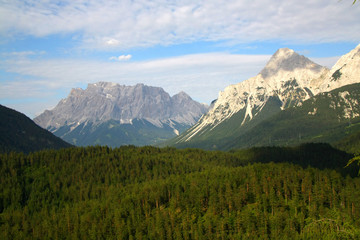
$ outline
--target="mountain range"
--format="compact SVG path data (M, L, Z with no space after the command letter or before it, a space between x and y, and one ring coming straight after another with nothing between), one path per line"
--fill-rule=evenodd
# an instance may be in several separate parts
M265 145L284 145L318 141L333 143L360 130L359 86L360 80L360 44L354 50L341 57L331 69L321 66L288 48L279 49L271 58L262 71L254 77L239 83L229 86L219 93L219 97L207 114L202 117L193 127L165 144L180 147L198 147L208 149L226 149Z
M208 110L208 106L199 103L193 100L185 92L180 92L172 97L160 87L147 86L143 84L138 84L134 86L127 86L106 82L100 82L91 84L84 90L80 88L72 89L68 97L60 101L54 109L46 111L34 119L38 125L50 131L68 142L78 146L91 145L106 145L114 147L122 145L148 145L155 144L178 135L191 126Z

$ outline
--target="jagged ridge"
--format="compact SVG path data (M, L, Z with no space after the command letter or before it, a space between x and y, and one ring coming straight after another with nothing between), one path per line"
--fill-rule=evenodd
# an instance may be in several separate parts
M94 142L88 142L82 135L89 136L97 131L99 125L103 130L105 125L114 132L114 126L121 129L120 133L124 135L129 134L128 129L130 129L123 124L132 125L135 119L145 130L151 124L158 128L170 129L170 133L162 137L166 138L174 136L192 125L206 112L208 107L193 100L185 92L180 92L172 97L161 88L148 86L142 84L138 84L134 86L126 86L113 83L103 82L89 84L86 90L80 88L72 89L68 97L60 101L56 107L52 110L48 110L34 119L37 124L51 131L62 138L79 145L104 144L110 143L94 139ZM135 140L126 143L133 144L140 142L143 144L152 144L153 142ZM116 146L114 133L108 133L103 131L112 138L111 145ZM141 133L138 132L134 138L141 138ZM85 142L80 143L78 139L84 139ZM157 136L153 130L151 135ZM118 139L117 141L126 144ZM158 136L160 139L165 140L163 138Z

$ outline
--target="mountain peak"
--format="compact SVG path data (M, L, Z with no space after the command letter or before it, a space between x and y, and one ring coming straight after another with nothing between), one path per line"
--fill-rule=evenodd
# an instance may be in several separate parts
M103 82L92 83L94 84L88 84L88 87L98 87L105 88L114 87L120 84L109 82L105 82L101 81Z
M175 94L172 98L178 99L176 98L186 99L190 99L191 101L191 98L188 94L183 91L178 92L180 93Z
M281 48L277 50L273 55L279 58L283 58L295 53L295 51L291 49L287 48Z
M264 69L260 73L263 78L268 78L278 74L280 72L291 72L298 69L309 69L315 72L320 72L323 68L323 67L313 62L309 59L302 55L300 55L293 50L288 48L279 48L274 54L266 65Z
M69 96L70 97L78 97L82 94L84 90L80 88L75 88L71 89ZM63 100L65 100L64 98Z

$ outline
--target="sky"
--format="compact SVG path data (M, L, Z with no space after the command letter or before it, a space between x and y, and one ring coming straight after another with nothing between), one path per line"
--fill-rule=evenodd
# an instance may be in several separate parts
M42 0L0 0L0 103L23 113L32 118L53 107L62 99L67 97L72 88L86 88L87 84L103 81L129 85L141 83L151 86L161 87L171 95L184 91L197 101L210 104L226 86L238 83L258 74L272 55L279 48L288 47L322 65L331 68L338 58L356 47L360 42L360 1L353 4L353 0L304 0L300 1L278 0L197 0Z

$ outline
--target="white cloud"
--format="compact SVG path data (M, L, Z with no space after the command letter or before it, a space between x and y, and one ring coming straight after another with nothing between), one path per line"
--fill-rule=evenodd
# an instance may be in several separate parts
M131 59L132 57L133 56L129 54L127 55L121 55L117 57L113 56L114 57L110 57L110 60L121 61L126 61Z
M106 44L110 46L116 46L120 44L120 42L118 40L114 39L108 39L110 40L106 40Z
M13 0L0 3L0 35L9 37L15 35L29 35L39 37L55 34L77 34L81 36L84 47L93 48L107 48L111 47L125 49L136 47L175 44L196 41L210 41L225 40L241 43L255 41L278 40L307 43L346 41L354 42L360 40L360 4L352 5L352 1L325 0L314 1L310 0L296 1L280 0L275 2L271 0L248 1L238 0L223 1L211 0L193 1L187 0L183 1L147 0L132 1L128 0L114 1L80 0L76 1L69 0L57 1Z

